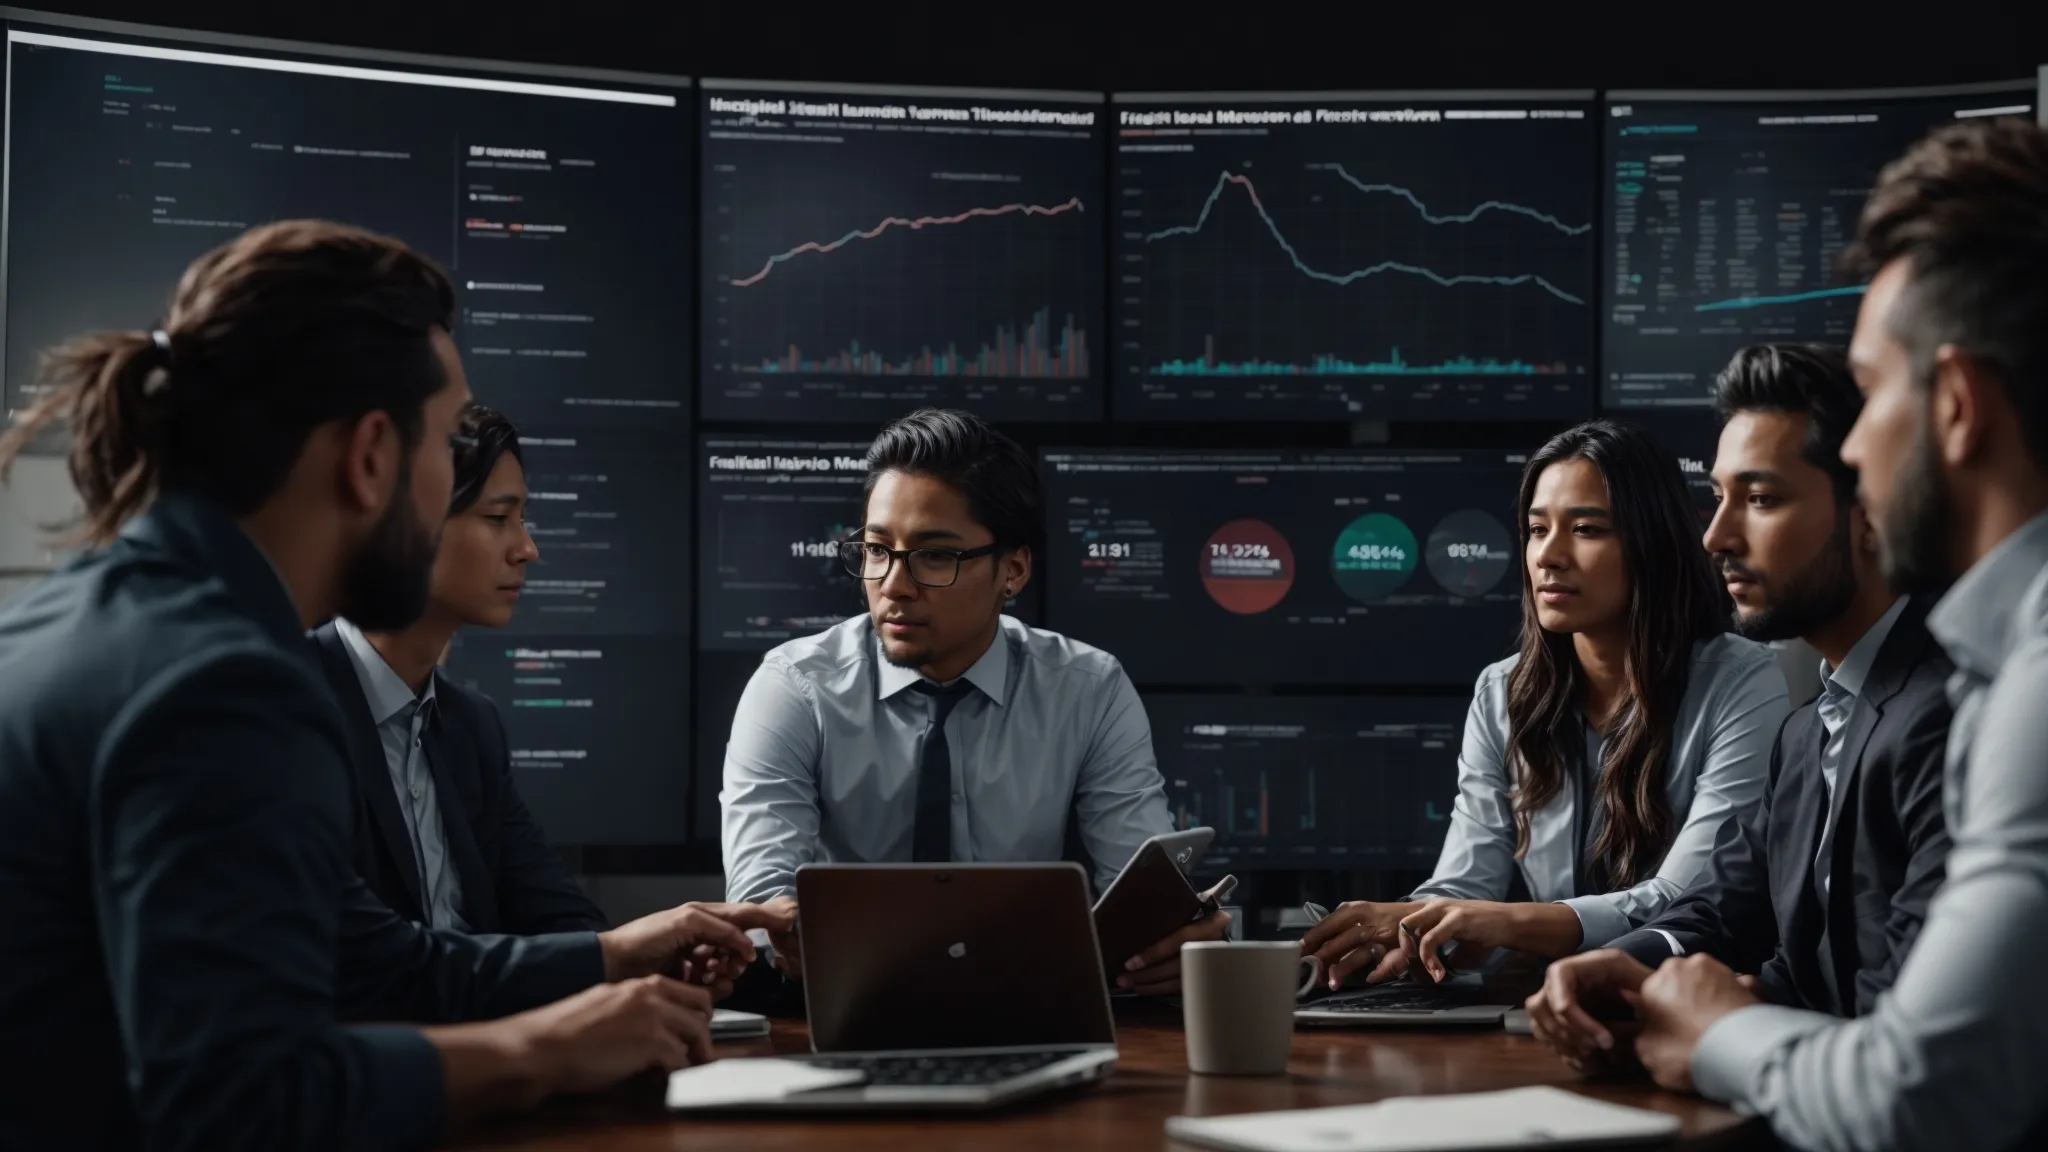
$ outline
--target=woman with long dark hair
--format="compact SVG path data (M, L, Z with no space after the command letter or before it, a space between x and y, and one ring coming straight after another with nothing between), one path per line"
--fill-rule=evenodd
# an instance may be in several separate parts
M1772 744L1790 705L1785 681L1769 649L1726 633L1728 614L1674 459L1632 426L1599 419L1555 436L1529 461L1521 482L1517 509L1524 551L1523 622L1519 653L1482 671L1466 725L1459 765L1459 793L1434 877L1402 902L1349 902L1311 929L1302 945L1329 964L1331 987L1362 967L1374 983L1420 965L1437 979L1502 947L1552 958L1600 946L1641 925L1702 874L1716 837L1738 821L1751 821L1761 800Z

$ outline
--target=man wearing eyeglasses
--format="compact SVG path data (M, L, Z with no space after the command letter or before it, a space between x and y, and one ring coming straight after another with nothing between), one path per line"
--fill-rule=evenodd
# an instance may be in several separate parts
M797 867L808 862L1027 862L1061 860L1071 816L1101 889L1148 838L1173 829L1142 703L1118 662L1107 653L1004 616L1001 610L1027 583L1045 521L1035 467L1022 448L969 413L925 409L884 428L869 451L863 529L841 546L844 565L865 590L869 613L769 652L737 705L724 767L721 828L729 901L793 902ZM1106 957L1125 968L1119 986L1152 995L1178 991L1180 944L1224 936L1229 918L1219 911L1130 958ZM775 963L793 978L802 973L794 938L775 936Z

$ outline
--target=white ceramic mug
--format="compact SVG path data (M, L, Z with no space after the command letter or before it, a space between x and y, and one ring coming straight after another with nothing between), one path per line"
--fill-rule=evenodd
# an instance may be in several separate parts
M1284 1073L1291 1047L1295 1003L1322 979L1323 967L1318 957L1302 955L1296 941L1204 941L1185 944L1180 951L1183 1011L1189 1067L1194 1073L1217 1075L1275 1075Z

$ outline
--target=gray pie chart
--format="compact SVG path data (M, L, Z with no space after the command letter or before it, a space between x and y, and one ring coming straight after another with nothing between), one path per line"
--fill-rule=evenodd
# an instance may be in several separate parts
M1465 598L1481 596L1494 589L1511 568L1514 558L1514 542L1506 527L1494 516L1475 508L1455 512L1446 517L1429 533L1424 549L1426 566L1437 583L1452 595Z

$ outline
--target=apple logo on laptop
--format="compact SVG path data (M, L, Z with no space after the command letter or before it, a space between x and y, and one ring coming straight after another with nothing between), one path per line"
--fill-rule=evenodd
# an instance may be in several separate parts
M947 952L950 958L958 959L963 958L966 953L966 946L964 942L955 942L948 947Z

